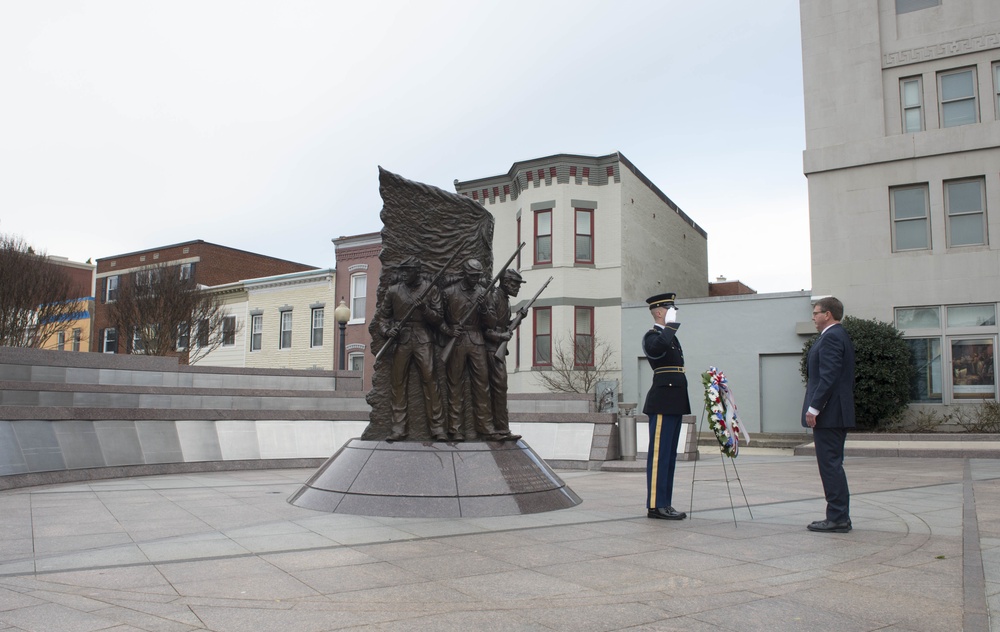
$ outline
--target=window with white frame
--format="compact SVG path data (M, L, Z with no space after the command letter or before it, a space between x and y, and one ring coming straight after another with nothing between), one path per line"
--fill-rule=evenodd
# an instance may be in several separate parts
M263 319L263 314L255 314L251 316L250 352L260 351L262 347Z
M282 311L280 314L280 324L279 349L287 349L292 347L292 311Z
M930 249L929 194L927 184L896 187L890 188L890 207L892 222L892 248L894 252L910 250Z
M1000 120L1000 62L996 62L993 64L994 94L995 116L996 120Z
M552 362L552 334L551 311L551 307L535 307L533 310L534 351L533 360L533 366L551 366Z
M900 80L900 93L902 116L902 132L911 133L924 131L923 114L922 81L920 77L908 77Z
M82 329L78 328L74 328L72 332L72 351L77 352L81 350L82 333Z
M534 264L552 264L552 209L534 211L535 236L534 245Z
M106 287L105 300L107 303L111 303L117 300L119 285L119 276L117 275L106 277Z
M953 247L986 244L986 227L985 182L983 177L944 182L948 245Z
M594 211L591 209L575 209L575 263L594 264Z
M210 331L211 333L210 322L208 319L204 319L197 322L196 342L199 347L208 347L210 343Z
M185 263L179 265L179 278L182 280L186 280L191 279L192 275L192 263Z
M131 352L135 354L140 354L144 353L145 347L141 328L137 327L133 330L133 334L131 346Z
M117 353L117 333L115 328L108 328L103 331L102 348L102 353Z
M311 311L311 320L312 324L311 329L311 335L310 346L314 348L321 347L323 346L324 312L324 308L313 308Z
M347 358L347 369L351 371L356 371L361 373L363 378L364 364L364 352L351 352Z
M178 326L176 350L180 352L188 349L190 344L190 324L187 322L181 322Z
M65 331L59 331L57 334L57 350L64 351L65 349L66 338Z
M895 309L896 327L901 330L912 352L914 375L910 393L911 401L922 403L957 403L996 399L997 391L995 375L996 369L994 352L998 333L995 303L965 305L905 307Z
M223 320L223 335L222 346L235 346L236 322L236 315L225 316Z
M351 323L363 322L366 317L367 277L367 273L359 273L351 276Z
M976 76L975 67L939 73L938 78L939 84L941 128L944 128L977 123L978 119L976 100Z

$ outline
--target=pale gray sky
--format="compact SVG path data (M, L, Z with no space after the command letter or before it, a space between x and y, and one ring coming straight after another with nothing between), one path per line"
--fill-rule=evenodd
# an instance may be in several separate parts
M111 0L90 2L3 0L0 11L0 232L20 235L40 250L79 261L198 239L324 267L336 264L331 238L380 230L377 166L453 192L452 182L506 173L513 162L559 153L602 155L619 150L709 233L709 275L741 280L761 292L809 289L808 208L801 158L804 142L798 0L753 3L742 0L445 0L401 1Z

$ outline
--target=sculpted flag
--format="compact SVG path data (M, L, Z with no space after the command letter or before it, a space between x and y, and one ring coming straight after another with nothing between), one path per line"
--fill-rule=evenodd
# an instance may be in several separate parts
M383 223L381 260L382 266L376 297L377 305L381 307L389 287L401 280L399 264L413 256L422 263L422 278L430 282L446 266L437 283L442 288L460 278L463 263L472 258L482 263L487 283L492 274L492 250L494 219L479 203L468 198L428 185L409 180L379 167L380 190L383 206L380 216ZM366 399L372 408L368 426L361 437L367 440L383 440L390 435L391 419L391 388L390 371L393 351L389 348L374 365L373 386ZM423 390L416 367L411 365L407 384L408 440L430 440ZM377 354L386 342L378 307L369 324L372 340L371 353ZM440 356L443 339L438 339L435 345L434 372L442 396L449 397Z

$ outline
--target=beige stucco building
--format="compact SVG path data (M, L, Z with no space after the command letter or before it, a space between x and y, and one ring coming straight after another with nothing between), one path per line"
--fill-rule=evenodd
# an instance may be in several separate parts
M558 155L517 162L504 174L454 183L457 192L481 202L495 218L493 252L499 266L524 241L526 245L513 265L527 280L518 301L528 299L551 275L553 279L517 332L508 359L511 392L544 392L537 373L550 369L561 345L577 364L586 364L601 356L594 348L606 345L614 372L608 378L621 380L623 327L622 302L640 301L653 294L672 291L683 297L709 296L707 265L707 233L619 152L603 156Z
M997 340L996 310L1000 294L1000 122L1000 1L980 0L800 0L801 14L806 132L804 167L809 187L813 295L835 295L843 300L849 314L892 322L903 331L915 353L919 377L912 394L916 402L947 405L996 397L994 351Z

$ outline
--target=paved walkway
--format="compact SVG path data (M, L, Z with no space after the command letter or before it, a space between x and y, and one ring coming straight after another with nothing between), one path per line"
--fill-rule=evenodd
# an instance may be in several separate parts
M22 489L0 493L0 631L61 632L188 631L320 632L334 630L516 630L859 631L990 631L990 611L1000 614L1000 459L848 457L854 529L850 534L815 534L804 525L822 516L824 504L814 458L780 451L744 449L737 461L739 478L726 485L722 459L703 449L703 461L679 463L674 506L688 510L693 487L693 516L682 522L653 521L643 516L644 474L637 472L559 472L584 501L579 507L541 514L487 519L407 519L330 515L290 506L285 500L312 472L291 470L172 475Z

